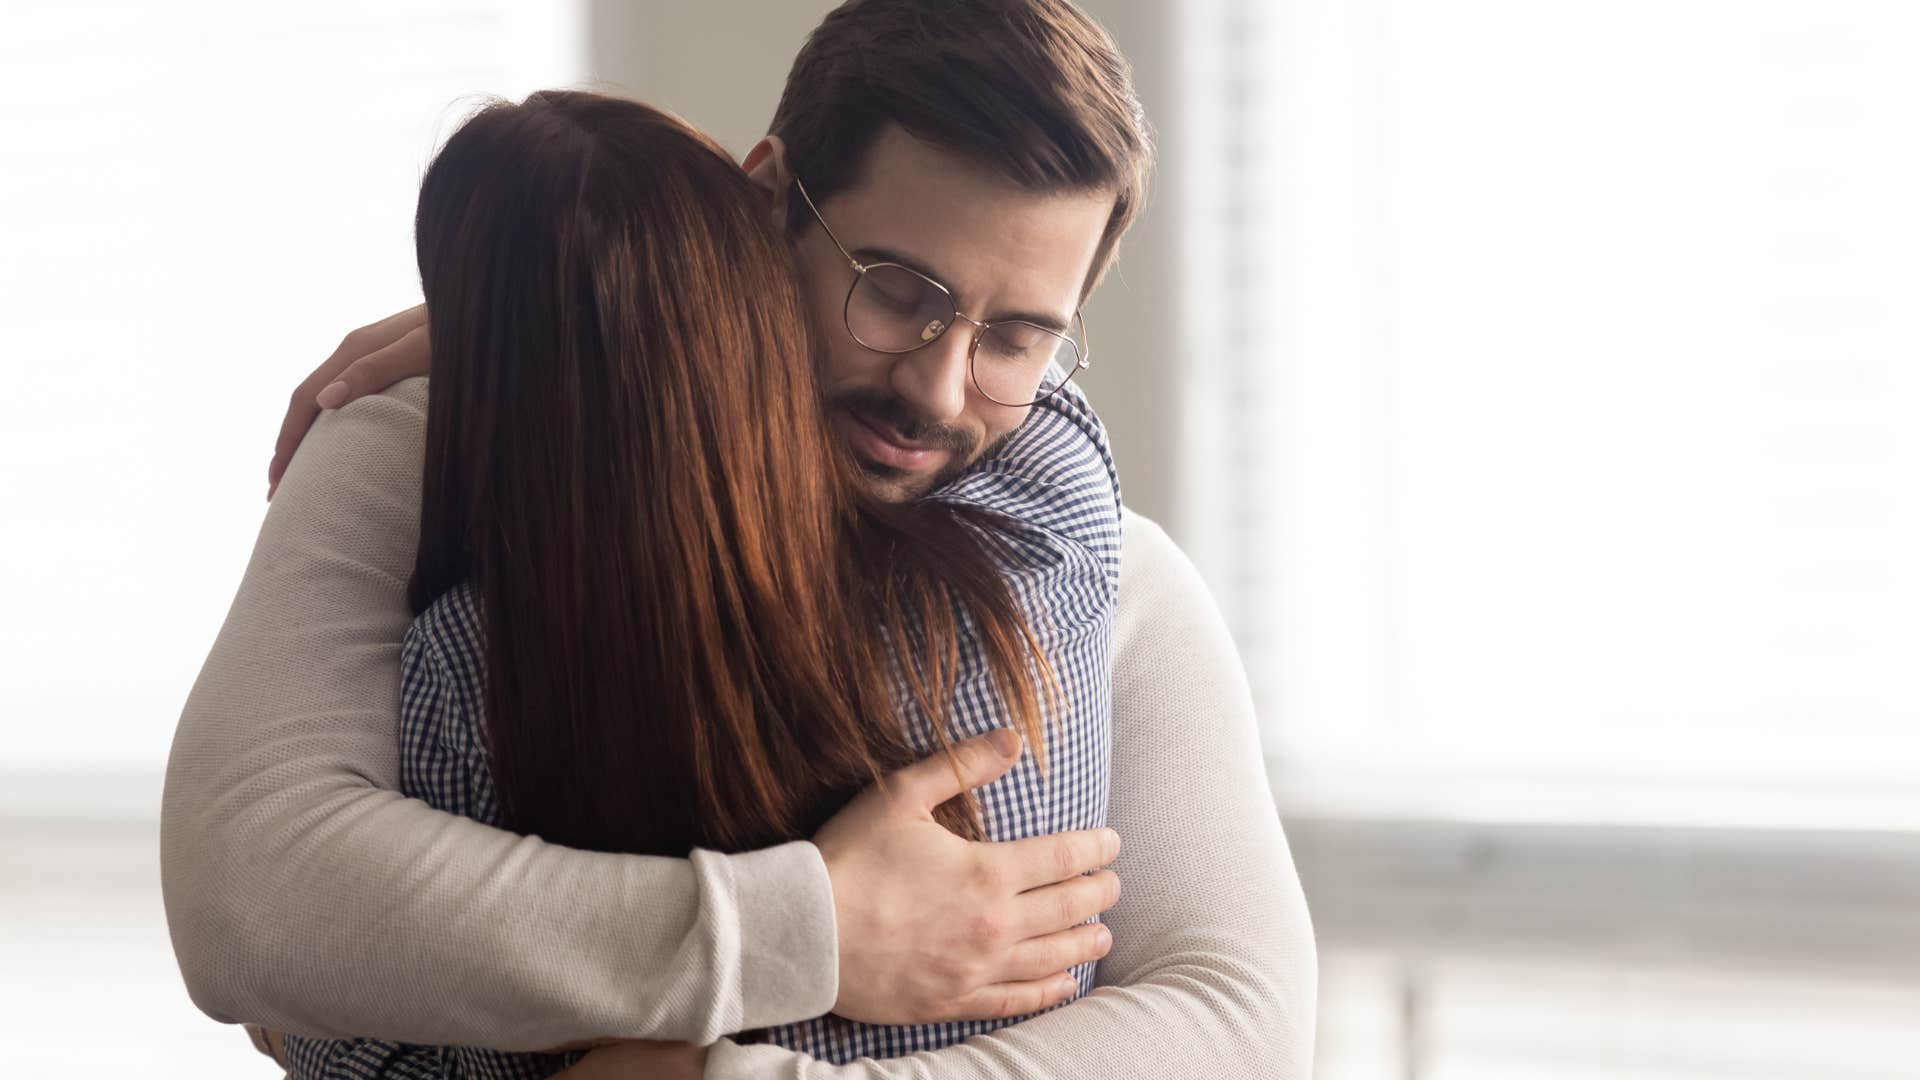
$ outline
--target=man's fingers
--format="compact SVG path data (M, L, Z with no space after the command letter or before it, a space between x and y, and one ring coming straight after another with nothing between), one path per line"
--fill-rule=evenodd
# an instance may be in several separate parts
M1002 1019L1038 1012L1071 998L1078 988L1072 976L1062 973L1044 978L1026 981L994 984L972 992L956 1003L951 1019Z
M1015 924L1017 936L1029 939L1051 934L1080 924L1111 908L1117 901L1121 893L1120 879L1110 870L1102 870L1023 893L1018 899L1019 915Z
M1103 924L1091 923L1024 941L1012 949L1004 975L1010 979L1041 979L1053 973L1064 971L1082 963L1097 961L1111 950L1112 934Z
M915 807L929 811L963 792L986 785L1002 775L1018 758L1022 744L1017 734L1007 727L960 742L954 746L952 755L936 753L894 774L898 789Z
M1018 890L1022 892L1069 880L1110 863L1120 851L1120 837L1113 829L1101 828L1032 837L1020 840L993 844L987 857L1005 862L1008 876Z

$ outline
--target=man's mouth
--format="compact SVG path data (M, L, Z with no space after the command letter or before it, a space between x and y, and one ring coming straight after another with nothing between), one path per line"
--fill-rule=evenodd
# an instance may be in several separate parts
M870 418L854 408L843 408L850 442L855 452L863 461L908 474L924 473L937 467L949 452L945 447L918 443L902 438L891 425Z

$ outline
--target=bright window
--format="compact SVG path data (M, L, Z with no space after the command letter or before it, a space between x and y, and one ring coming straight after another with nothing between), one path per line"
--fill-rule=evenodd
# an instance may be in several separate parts
M1209 381L1194 407L1196 464L1190 520L1229 524L1193 545L1232 619L1255 681L1283 800L1319 810L1582 820L1896 827L1920 824L1920 500L1920 199L1919 7L1895 0L1611 2L1292 0L1225 5L1219 33L1197 39L1189 68L1213 87L1211 149L1220 165L1190 186L1189 324L1213 326Z
M514 94L578 78L583 68L576 5L435 1L285 5L42 3L8 9L0 51L0 303L0 489L7 504L0 525L6 617L0 619L4 769L31 772L122 768L153 775L162 766L179 710L237 584L264 506L266 468L288 391L355 326L419 301L410 230L420 173L436 144L483 92Z

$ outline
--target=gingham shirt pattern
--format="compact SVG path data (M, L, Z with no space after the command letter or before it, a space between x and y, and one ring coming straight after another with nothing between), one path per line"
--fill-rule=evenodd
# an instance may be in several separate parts
M994 530L1004 543L1002 567L1056 676L1064 708L1048 718L1045 777L1031 752L978 794L989 838L1006 840L1104 825L1108 802L1111 722L1110 637L1120 558L1119 484L1104 429L1077 387L1070 385L1033 409L1025 422L993 452L930 497L993 511L1002 522ZM494 825L503 825L484 750L482 622L469 588L452 589L414 622L402 648L401 791L442 809ZM291 1076L297 1080L408 1080L449 1077L518 1080L547 1077L579 1059L580 1054L511 1053L470 1047L430 1047L362 1040L286 1039ZM866 1025L830 1015L764 1030L755 1036L835 1064L940 1048L1025 1018L906 1026ZM948 716L956 739L983 733L1003 724L984 662L965 642ZM924 754L937 748L929 721L903 689L897 694L911 742ZM1093 963L1074 968L1079 995L1092 989Z

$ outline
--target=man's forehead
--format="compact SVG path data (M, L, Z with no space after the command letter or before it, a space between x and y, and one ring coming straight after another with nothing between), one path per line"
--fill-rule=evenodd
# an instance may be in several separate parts
M847 247L873 255L892 255L953 289L970 314L991 319L996 313L985 308L1051 313L1058 319L1074 311L1113 205L1112 192L1075 191L1044 193L1030 191L960 155L943 151L893 128L876 142L855 185L833 197L823 211Z

